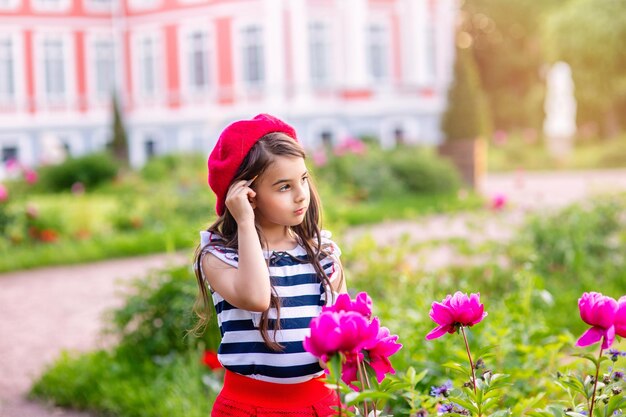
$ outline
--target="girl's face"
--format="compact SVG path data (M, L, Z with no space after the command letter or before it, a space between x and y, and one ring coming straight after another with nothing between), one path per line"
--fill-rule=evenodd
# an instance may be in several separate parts
M300 224L304 219L310 200L310 194L307 169L303 157L277 156L274 161L256 181L253 186L256 193L254 200L255 214L258 223L261 227L274 225L293 226Z

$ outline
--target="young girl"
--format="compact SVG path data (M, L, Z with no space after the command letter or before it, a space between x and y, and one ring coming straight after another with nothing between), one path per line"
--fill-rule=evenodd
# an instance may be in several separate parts
M336 393L322 382L323 371L317 359L304 350L302 342L309 330L310 320L320 314L322 306L332 304L337 293L346 291L339 256L341 251L329 238L329 233L320 230L320 203L305 164L305 152L298 142L294 128L266 113L249 120L236 121L223 131L208 161L208 181L217 198L217 221L201 234L201 242L196 254L195 263L202 307L198 329L207 323L211 307L207 287L212 297L222 338L217 356L226 370L224 385L214 404L211 416L322 417L334 415L332 408L340 403Z

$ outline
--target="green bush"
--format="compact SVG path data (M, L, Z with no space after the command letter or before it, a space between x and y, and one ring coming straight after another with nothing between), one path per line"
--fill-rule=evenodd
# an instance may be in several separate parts
M115 335L120 338L119 350L128 350L129 355L147 356L164 355L197 349L200 343L216 351L219 341L219 336L215 315L202 340L186 332L194 326L196 318L191 311L197 292L196 280L189 267L177 268L154 272L147 277L133 281L131 294L127 298L125 306L111 313L107 332Z
M315 169L315 174L319 182L331 184L336 193L350 196L355 200L360 201L365 200L369 201L387 198L397 198L405 193L422 194L452 193L457 190L460 183L457 171L447 162L440 158L431 150L414 146L405 146L392 150L384 150L377 146L370 145L364 154L348 153L340 156L334 155L330 157L326 165Z
M87 190L112 180L117 174L118 168L114 160L109 154L103 153L98 153L76 158L70 158L60 164L47 166L42 167L39 172L40 180L40 187L47 191L55 192L62 191L69 191L74 183L81 183Z
M197 179L198 175L205 175L206 171L206 158L199 154L168 154L151 158L140 170L141 176L146 180L154 182L168 180L178 180L189 181Z
M454 166L448 161L440 158L433 152L427 148L407 147L401 147L388 153L388 160L392 172L411 193L428 194L450 193L456 190L460 187L460 177L458 172Z

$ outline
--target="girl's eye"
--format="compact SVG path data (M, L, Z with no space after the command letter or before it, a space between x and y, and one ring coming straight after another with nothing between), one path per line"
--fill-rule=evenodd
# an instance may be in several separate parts
M280 186L279 191L285 191L289 189L289 185L285 185L281 187Z
M303 178L302 176L302 181L303 183L307 181L309 177L308 176L304 176Z

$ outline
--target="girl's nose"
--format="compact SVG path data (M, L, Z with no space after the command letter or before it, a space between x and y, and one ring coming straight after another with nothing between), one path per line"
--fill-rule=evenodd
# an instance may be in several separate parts
M300 202L305 200L306 198L306 187L302 185L301 185L297 188L297 192L294 199L296 202Z

